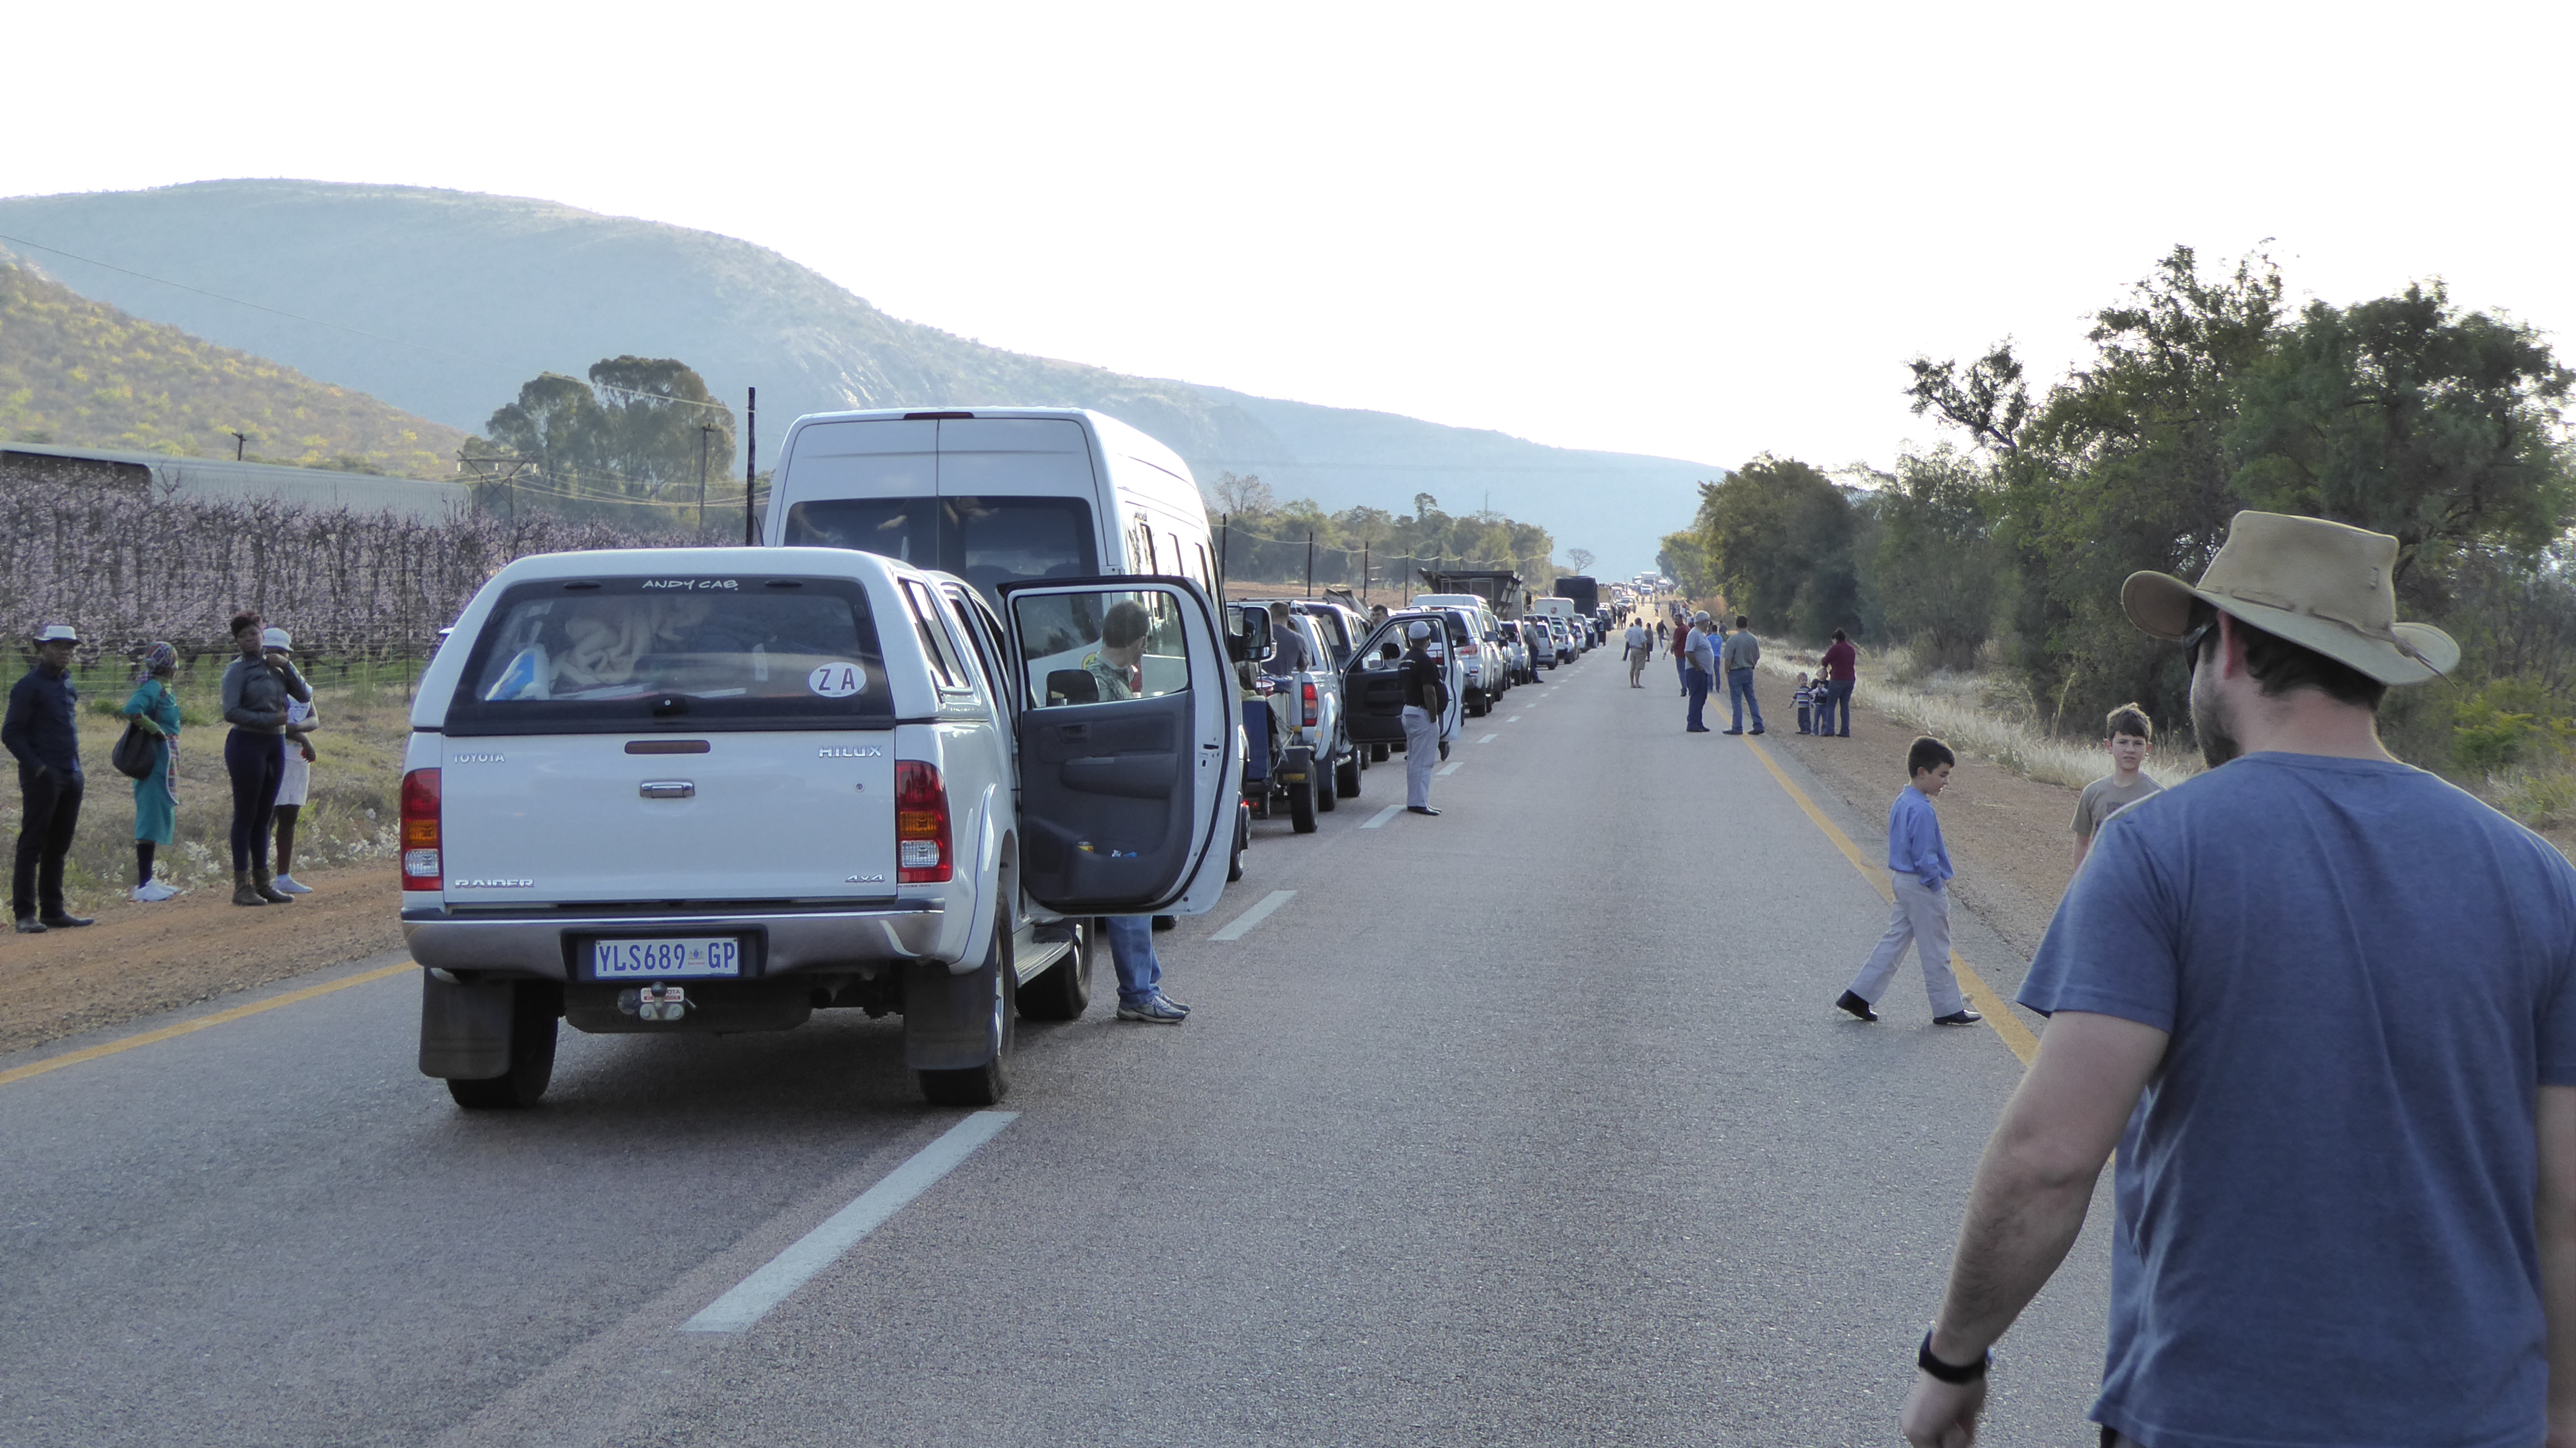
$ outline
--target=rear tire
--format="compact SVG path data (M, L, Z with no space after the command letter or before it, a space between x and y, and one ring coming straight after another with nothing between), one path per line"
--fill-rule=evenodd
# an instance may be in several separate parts
M1318 812L1332 812L1336 809L1339 798L1337 772L1319 761L1310 766L1310 775L1316 784L1316 801Z
M1317 795L1310 765L1308 780L1290 784L1288 790L1293 832L1298 833L1313 833L1318 829L1317 814Z
M1065 958L1030 983L1018 996L1018 1013L1025 1019L1069 1022L1084 1015L1091 996L1095 941L1093 922L1088 917L1074 920L1075 940Z
M1389 746L1383 742L1370 746L1370 754L1373 762L1386 762L1390 757Z
M1362 771L1364 767L1364 755L1356 748L1335 768L1335 783L1338 794L1355 799L1362 794Z
M509 1110L534 1106L549 1086L558 1035L559 997L543 982L516 982L513 987L510 1039L510 1069L499 1077L473 1080L446 1079L452 1099L458 1106L470 1110Z
M1015 1043L1017 982L1008 920L997 915L993 941L980 974L992 981L991 1054L983 1066L951 1070L917 1070L916 1079L926 1099L933 1105L953 1107L988 1107L1001 1102L1008 1090L1008 1059Z
M1244 873L1243 858L1249 842L1249 829L1250 809L1248 803L1239 803L1230 855L1227 878L1229 883L1241 880Z

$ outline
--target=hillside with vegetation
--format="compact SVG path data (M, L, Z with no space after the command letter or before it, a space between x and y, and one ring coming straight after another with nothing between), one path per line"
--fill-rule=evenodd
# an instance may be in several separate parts
M450 477L464 432L401 411L364 393L317 381L277 362L207 342L172 325L146 321L74 292L22 259L0 250L0 440L191 456L234 457L237 430L250 438L243 456L258 461L415 477Z
M0 198L0 232L108 265L47 253L39 259L86 294L344 383L452 426L476 430L533 375L579 376L596 358L681 358L717 397L735 406L756 385L765 439L799 413L859 407L1017 404L1092 407L1142 428L1182 454L1205 484L1222 472L1255 475L1330 512L1365 506L1402 514L1417 492L1534 523L1624 572L1644 567L1672 516L1690 511L1694 484L1720 470L1683 460L1547 447L1491 430L1449 427L1399 415L1288 402L1006 351L887 313L795 260L739 239L537 200L422 188L275 180L226 180L130 192ZM740 477L738 456L713 471Z

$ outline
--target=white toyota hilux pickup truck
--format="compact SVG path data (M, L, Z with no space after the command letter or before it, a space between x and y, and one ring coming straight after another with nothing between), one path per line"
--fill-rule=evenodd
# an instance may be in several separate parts
M585 1032L745 1032L794 1028L821 1007L902 1013L905 1061L934 1103L987 1105L1005 1093L1015 1017L1077 1017L1089 1000L1093 916L1204 913L1221 897L1240 776L1235 693L1214 604L1194 581L1161 575L1079 578L1004 585L998 612L962 580L867 553L821 548L618 550L535 556L512 562L476 595L421 680L401 793L402 922L410 954L425 970L419 1066L468 1107L524 1107L549 1083L559 1020Z

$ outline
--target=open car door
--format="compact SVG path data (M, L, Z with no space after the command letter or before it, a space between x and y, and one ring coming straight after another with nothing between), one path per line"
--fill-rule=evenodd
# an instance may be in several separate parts
M1021 885L1031 902L1064 915L1199 914L1214 908L1223 890L1241 781L1236 687L1217 607L1196 582L1173 576L1126 576L1006 583L999 588L1022 707L1015 727L1020 770Z

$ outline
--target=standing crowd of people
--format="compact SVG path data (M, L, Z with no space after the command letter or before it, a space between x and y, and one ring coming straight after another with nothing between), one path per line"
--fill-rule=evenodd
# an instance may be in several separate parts
M298 820L310 796L311 767L318 757L310 737L322 726L309 684L294 664L292 635L246 610L230 619L231 660L220 683L220 711L229 726L223 753L233 801L229 837L234 905L250 907L289 903L312 890L292 877ZM35 630L33 666L10 689L0 741L17 763L23 810L14 858L11 907L18 934L90 926L95 919L71 915L64 899L64 877L85 791L78 718L79 687L71 672L81 639L70 624L50 623ZM176 765L187 718L174 688L181 658L175 644L158 640L137 653L133 690L117 713L129 733L116 752L117 768L133 778L135 875L129 899L160 904L185 892L155 874L163 852L174 846L179 798Z

